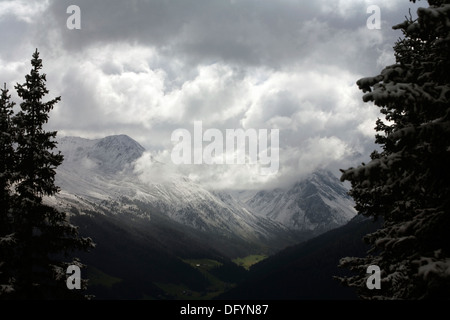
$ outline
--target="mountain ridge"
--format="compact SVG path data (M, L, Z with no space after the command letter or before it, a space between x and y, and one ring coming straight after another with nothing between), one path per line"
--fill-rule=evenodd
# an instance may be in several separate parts
M126 135L116 135L98 139L88 139L77 137L63 137L58 140L58 149L66 158L57 170L56 181L61 188L61 193L57 196L59 205L65 203L67 207L76 206L79 213L102 204L109 208L112 203L118 203L121 211L135 212L127 202L142 201L154 209L164 213L174 221L196 229L235 237L254 243L263 242L267 245L275 238L283 234L289 235L279 244L280 248L290 242L308 238L343 224L355 215L349 198L339 180L330 173L324 171L314 173L307 179L298 182L288 189L277 189L246 193L246 200L241 194L234 192L208 190L184 176L175 175L163 183L152 181L142 181L139 175L134 169L135 162L145 154L146 150L137 142ZM152 165L165 166L149 157ZM151 210L144 213L151 219Z

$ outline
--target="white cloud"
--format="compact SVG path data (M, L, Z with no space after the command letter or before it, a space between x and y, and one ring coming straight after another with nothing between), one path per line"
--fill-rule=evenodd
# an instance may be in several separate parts
M197 181L214 188L248 187L260 188L267 184L282 185L316 169L339 161L351 154L349 145L359 144L358 139L366 138L368 131L359 124L368 123L366 107L362 105L359 91L354 83L357 76L337 66L321 66L316 71L314 67L303 66L287 71L274 72L266 68L237 69L222 63L197 66L181 86L167 86L171 81L169 73L162 68L150 68L157 60L160 65L170 65L153 49L125 44L88 50L90 58L73 62L61 80L63 100L55 114L56 121L66 130L72 126L78 135L79 128L103 132L108 128L124 129L132 127L139 128L140 136L127 132L111 132L129 134L145 146L161 150L155 157L173 170L182 172ZM177 128L191 129L195 120L203 121L204 129L217 128L224 131L228 128L280 129L280 152L281 162L279 174L275 176L261 176L257 165L180 166L174 170L167 155L173 146L170 140L171 132ZM159 171L150 166L143 177L147 178ZM78 95L87 97L80 106Z
M335 161L342 159L350 154L348 145L343 141L333 135L332 137L314 137L307 140L298 161L299 170L307 165L307 173L321 167L325 167Z
M164 170L183 173L214 188L275 186L291 182L319 167L336 166L358 152L366 152L372 145L377 109L361 102L362 94L354 84L360 77L374 75L393 59L391 46L397 37L389 27L371 31L366 28L366 7L372 3L381 6L383 20L393 24L401 21L390 21L391 16L405 16L400 1L343 0L332 2L323 0L315 2L283 0L277 2L252 0L234 2L214 1L162 1L140 2L78 0L82 15L82 30L70 31L65 27L66 9L71 1L0 1L0 23L6 23L11 16L28 27L18 30L16 35L8 40L15 51L1 50L0 71L7 82L20 81L29 69L29 59L36 46L40 49L51 97L62 95L62 100L52 113L49 126L63 134L97 138L111 134L128 134L150 150L159 161L167 163ZM255 165L187 166L172 167L170 163L171 133L178 128L192 129L193 121L202 121L205 128L216 128L223 131L229 128L280 129L280 169L276 176L260 176ZM23 48L30 48L26 61L22 62ZM150 169L142 176L157 175L159 171ZM146 168L143 162L139 162L140 170ZM36 19L45 13L46 19Z
M44 11L48 8L49 4L48 0L33 1L21 0L13 0L11 1L4 1L0 2L0 21L5 18L13 16L18 20L23 21L27 23L33 23L38 20L42 19L42 15Z

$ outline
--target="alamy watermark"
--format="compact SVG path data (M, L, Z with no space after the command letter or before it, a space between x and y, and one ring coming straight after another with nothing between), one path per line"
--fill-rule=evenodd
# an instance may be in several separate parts
M72 14L67 18L66 25L69 30L71 30L77 29L77 30L81 29L81 11L79 6L75 5L71 5L67 8L66 13L68 14Z
M196 165L205 164L209 165L234 164L259 164L259 173L262 175L268 175L277 173L279 168L279 129L226 129L225 134L217 128L209 128L203 132L203 126L202 121L194 121L193 135L188 129L176 129L171 136L171 141L176 143L171 153L172 162L177 165L182 164L192 164Z
M371 14L367 19L366 24L367 28L371 30L377 29L377 30L381 29L381 10L379 6L375 5L370 5L367 9L367 14Z
M71 265L66 269L66 274L70 274L66 281L66 285L69 290L77 289L77 290L81 289L81 271L79 266L75 265Z
M378 265L370 265L367 269L366 273L371 274L366 281L366 285L369 290L377 289L381 289L381 271Z

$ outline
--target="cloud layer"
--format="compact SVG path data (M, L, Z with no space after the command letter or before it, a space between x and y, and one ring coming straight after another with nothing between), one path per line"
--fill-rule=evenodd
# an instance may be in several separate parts
M52 112L49 127L64 135L73 135L96 138L112 134L128 134L144 146L160 161L170 164L170 155L173 145L171 134L177 127L193 131L194 121L202 121L204 128L229 129L280 129L280 168L277 175L261 176L254 165L191 165L171 167L212 188L260 188L286 185L319 168L330 167L338 174L337 168L357 164L358 157L367 157L373 148L374 123L379 114L375 107L362 103L361 95L355 84L359 78L376 74L386 65L394 62L392 47L400 34L391 30L391 26L401 22L412 5L407 0L387 1L342 0L336 1L186 0L118 1L0 1L0 27L6 31L0 53L0 73L10 89L29 72L29 61L35 48L41 52L51 97L62 95L62 100ZM380 31L366 28L367 7L373 4L380 6L382 22ZM67 6L77 4L81 10L81 30L70 30L66 28ZM139 169L145 171L145 161L139 161Z

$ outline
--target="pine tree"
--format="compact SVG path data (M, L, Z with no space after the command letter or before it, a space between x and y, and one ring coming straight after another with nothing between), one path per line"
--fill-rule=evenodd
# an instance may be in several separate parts
M1 89L0 104L0 295L4 292L9 292L12 288L12 276L9 270L7 257L11 256L14 243L14 237L13 230L11 226L11 214L10 210L12 197L11 192L11 185L13 177L14 157L14 150L13 146L14 132L11 122L11 117L13 113L14 102L10 102L10 96L5 84L3 89Z
M72 264L81 265L78 260L70 261L65 261L73 251L86 250L93 246L91 239L79 237L75 226L69 223L65 213L59 211L43 202L43 197L55 195L59 190L55 183L55 169L63 162L63 155L51 151L56 148L56 131L45 131L44 126L48 121L50 112L61 97L43 103L43 98L48 92L45 84L47 75L40 73L42 62L36 49L31 61L32 67L30 74L26 75L24 84L16 84L16 89L19 97L24 101L20 103L20 110L12 119L16 130L15 137L15 159L13 180L14 186L14 199L11 207L13 220L12 225L15 237L14 254L11 258L10 264L14 267L14 291L11 295L12 298L38 299L71 297L72 293L66 287L66 267Z
M385 120L378 119L376 123L376 142L381 146L380 151L373 152L369 163L343 171L341 179L350 181L352 185L350 193L355 200L358 213L365 216L383 219L383 227L365 238L372 246L367 256L362 258L348 257L341 260L341 266L348 267L356 272L354 276L341 279L346 285L357 288L361 298L372 299L450 299L450 88L450 0L429 1L429 7L417 9L418 18L414 20L410 17L394 28L403 32L404 38L397 41L394 47L396 63L385 68L379 76L360 79L357 84L364 93L363 102L373 102L384 116ZM366 285L367 267L375 264L381 268L381 289L369 290Z

